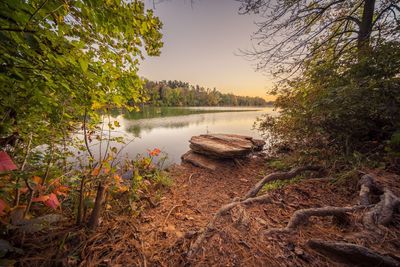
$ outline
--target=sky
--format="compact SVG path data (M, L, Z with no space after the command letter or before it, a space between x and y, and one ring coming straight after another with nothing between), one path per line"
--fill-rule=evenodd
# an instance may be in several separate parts
M256 62L247 59L240 55L240 49L245 50L251 48L251 34L258 29L254 23L258 18L253 15L238 15L239 3L233 0L197 0L192 4L187 0L167 0L155 5L154 14L160 18L163 23L162 29L164 46L159 57L147 57L138 69L140 75L154 81L167 80L179 80L211 88L215 87L222 92L245 96L259 96L267 99L271 99L266 93L272 86L271 78L260 72L256 72L254 66ZM153 0L144 0L147 8L153 8Z

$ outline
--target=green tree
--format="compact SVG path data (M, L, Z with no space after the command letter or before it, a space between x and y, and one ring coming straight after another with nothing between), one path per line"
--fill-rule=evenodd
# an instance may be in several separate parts
M11 144L10 140L20 139L20 144L26 143L29 135L33 133L33 144L39 144L53 142L72 132L83 117L89 115L94 121L98 113L95 110L116 107L126 107L127 99L133 99L135 103L141 102L143 96L142 81L137 74L138 62L143 59L143 51L152 56L159 55L162 46L160 29L162 25L158 18L154 17L151 10L145 11L142 1L129 1L111 0L107 1L93 0L74 1L20 0L6 0L0 2L0 87L1 103L0 112L2 116L0 131L2 145Z
M243 13L255 12L260 14L264 19L260 24L255 36L261 46L247 53L259 61L259 68L278 67L273 72L278 75L284 73L294 75L282 81L274 92L279 94L275 105L281 112L281 116L275 118L268 116L259 121L259 128L268 136L272 136L271 141L280 142L293 147L335 149L348 155L353 149L364 153L382 151L386 143L400 128L400 117L399 108L400 104L399 63L400 58L398 38L400 37L400 8L399 1L356 0L352 1L334 0L317 1L313 0L280 1L260 0L243 0L241 9Z

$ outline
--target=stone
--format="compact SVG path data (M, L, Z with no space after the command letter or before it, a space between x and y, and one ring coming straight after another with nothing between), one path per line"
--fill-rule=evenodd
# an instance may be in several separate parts
M190 148L196 153L205 155L217 158L228 159L240 158L245 157L255 151L261 151L264 145L265 145L265 141L251 138L253 137L231 134L204 134L206 135L194 136L190 139Z
M225 164L216 159L200 154L194 152L190 150L181 157L182 161L190 163L197 167L204 168L209 170L214 171L225 166Z

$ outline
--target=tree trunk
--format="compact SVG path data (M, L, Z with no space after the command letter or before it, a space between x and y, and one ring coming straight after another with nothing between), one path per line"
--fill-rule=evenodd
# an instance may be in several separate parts
M98 188L93 210L88 224L89 229L94 230L98 225L104 200L105 192L105 187L100 181Z
M79 225L82 223L83 219L84 198L84 189L86 178L86 176L83 176L81 177L79 195L78 206L76 222L77 225Z
M365 54L366 50L368 50L370 42L370 38L372 30L373 24L373 18L375 7L375 0L365 0L363 12L359 31L358 38L358 49L360 54Z

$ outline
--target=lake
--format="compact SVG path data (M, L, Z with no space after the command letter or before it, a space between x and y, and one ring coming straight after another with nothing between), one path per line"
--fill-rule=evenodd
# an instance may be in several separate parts
M180 156L189 150L189 141L192 136L209 133L228 133L252 136L256 138L260 138L259 132L252 129L256 118L266 113L271 114L276 114L272 107L261 108L257 107L167 107L158 108L150 107L146 107L140 112L131 112L119 113L114 110L110 121L117 121L121 126L111 131L112 137L123 137L128 145L112 142L111 146L124 149L119 155L134 158L139 154L146 154L149 149L159 148L168 155L165 166L175 163L181 163ZM93 152L98 157L100 153L100 145L95 142L90 145ZM101 148L103 154L106 146L103 141ZM104 135L108 135L108 130L104 128Z

